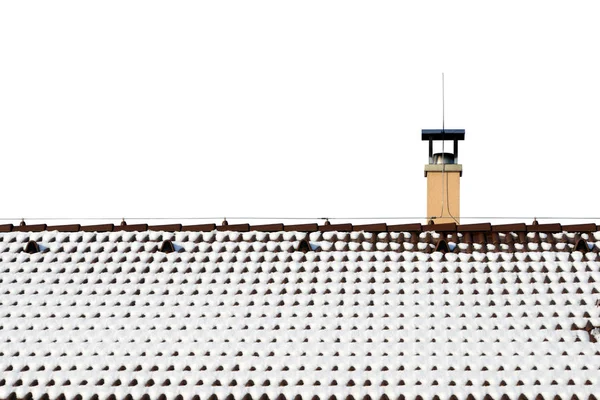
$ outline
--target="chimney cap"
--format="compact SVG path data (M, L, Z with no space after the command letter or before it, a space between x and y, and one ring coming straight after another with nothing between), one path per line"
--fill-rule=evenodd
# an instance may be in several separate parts
M465 129L422 129L422 141L431 140L465 140Z

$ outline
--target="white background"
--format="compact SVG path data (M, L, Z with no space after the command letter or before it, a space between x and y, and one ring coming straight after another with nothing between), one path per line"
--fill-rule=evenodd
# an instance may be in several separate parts
M210 2L104 1L0 2L0 124L2 169L1 218L182 217L425 217L426 187L422 169L427 161L427 144L419 139L421 128L441 128L441 72L446 74L446 128L466 128L466 140L460 144L460 161L463 165L461 215L468 217L544 217L599 217L600 82L600 7L596 1L410 2L386 1L226 1Z

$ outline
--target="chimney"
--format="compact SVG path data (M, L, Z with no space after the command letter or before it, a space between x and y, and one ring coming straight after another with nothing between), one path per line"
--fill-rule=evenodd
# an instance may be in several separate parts
M427 223L439 224L455 222L460 224L460 178L462 174L462 165L458 163L458 140L464 140L465 134L465 129L422 129L422 140L429 142L429 162L425 167L424 171L427 182ZM451 142L453 145L452 152L449 152L445 142ZM438 150L434 154L434 144Z

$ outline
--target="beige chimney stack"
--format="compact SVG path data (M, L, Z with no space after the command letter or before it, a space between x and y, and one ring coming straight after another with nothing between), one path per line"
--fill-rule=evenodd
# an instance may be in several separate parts
M460 179L462 175L462 164L457 164L458 156L458 140L464 140L465 133L464 129L441 130L437 129L423 129L421 139L429 141L429 162L425 167L424 171L427 182L427 223L441 224L454 222L460 224ZM434 142L442 142L442 152L433 153L433 149ZM453 152L446 152L444 141L453 141Z

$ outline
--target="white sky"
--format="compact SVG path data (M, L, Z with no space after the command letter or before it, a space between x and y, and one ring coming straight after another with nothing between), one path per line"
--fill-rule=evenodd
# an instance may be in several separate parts
M427 144L419 139L421 128L441 128L441 72L446 78L446 128L466 128L466 140L460 144L460 161L463 165L461 216L510 216L599 217L600 79L600 4L596 1L557 2L553 1L453 2L341 1L119 1L91 2L74 1L0 2L0 127L3 171L0 217L177 217L246 216L269 217L420 217L425 216Z

